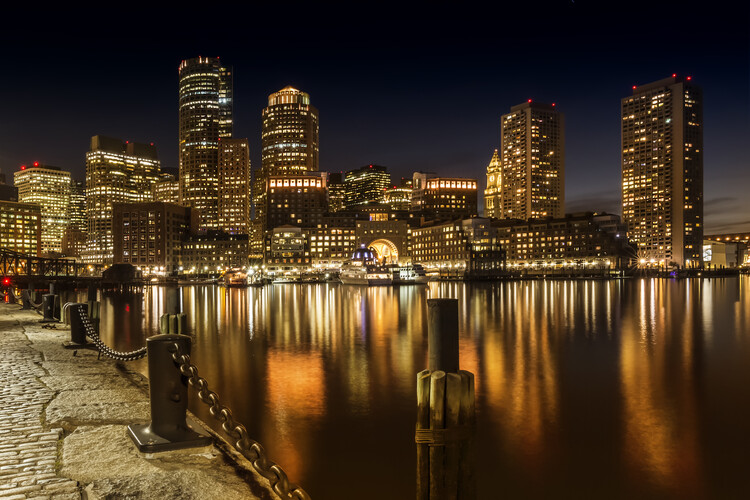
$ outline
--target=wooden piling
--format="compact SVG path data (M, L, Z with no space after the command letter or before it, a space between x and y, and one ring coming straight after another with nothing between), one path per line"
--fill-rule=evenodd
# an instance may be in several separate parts
M426 430L430 428L430 383L431 379L429 370L424 370L417 374L417 420L416 427L417 431L422 430ZM429 500L429 447L427 443L417 443L417 500Z
M430 382L430 428L433 432L440 431L445 429L445 380L446 376L445 372L439 370L431 373ZM441 500L445 499L444 477L445 475L444 452L444 446L429 446L429 464L430 500Z

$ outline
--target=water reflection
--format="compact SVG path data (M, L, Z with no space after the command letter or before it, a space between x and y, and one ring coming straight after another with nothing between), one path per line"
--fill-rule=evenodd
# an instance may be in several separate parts
M476 374L480 498L547 498L552 497L661 498L706 498L731 496L747 488L745 451L750 445L750 363L750 279L745 277L707 280L534 281L487 284L433 283L427 287L373 288L336 285L288 285L243 289L197 286L180 289L194 342L193 359L203 375L277 462L316 498L356 498L412 497L414 489L414 444L415 374L427 365L426 298L453 297L459 299L461 367ZM159 313L168 301L165 289L153 286L140 295L105 296L102 314L103 338L120 349L142 346L144 335L156 333ZM211 417L194 399L190 405L206 421Z

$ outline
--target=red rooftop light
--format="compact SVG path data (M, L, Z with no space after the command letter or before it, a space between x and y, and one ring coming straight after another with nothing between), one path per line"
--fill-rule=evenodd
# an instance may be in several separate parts
M20 169L23 170L27 169L26 168L26 167L25 165L21 165Z
M532 101L532 99L528 99L528 103L531 103Z
M555 103L552 103L553 108L555 105Z
M36 161L33 163L34 167L38 167L39 166L39 162L37 161Z
M633 84L632 89L636 89L637 87L638 86L634 85Z
M672 77L676 77L677 76L675 72L674 74L673 72Z
M687 80L691 80L691 76L689 76L688 75Z

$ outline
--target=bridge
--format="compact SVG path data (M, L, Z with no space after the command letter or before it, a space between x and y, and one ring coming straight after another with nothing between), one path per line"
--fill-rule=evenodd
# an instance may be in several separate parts
M10 278L15 286L36 281L53 281L76 280L84 281L101 279L102 272L105 266L101 264L83 264L67 258L50 258L27 255L5 248L0 247L0 274L5 282L5 278Z

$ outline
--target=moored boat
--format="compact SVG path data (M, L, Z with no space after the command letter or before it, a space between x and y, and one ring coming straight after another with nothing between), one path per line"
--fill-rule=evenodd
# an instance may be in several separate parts
M374 253L363 246L354 252L351 259L342 266L340 274L340 279L343 284L360 285L389 285L393 283L393 276L388 267L380 265L375 257Z

